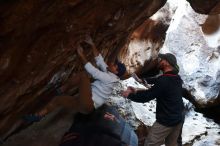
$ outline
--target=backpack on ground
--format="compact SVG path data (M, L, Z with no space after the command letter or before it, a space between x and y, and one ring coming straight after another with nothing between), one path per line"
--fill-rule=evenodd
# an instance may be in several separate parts
M69 130L63 137L60 146L138 146L138 139L132 128L125 121L119 114L117 110L113 107L107 106L108 105L103 105L103 106L88 115L81 114L77 114L75 117L74 122L72 126Z

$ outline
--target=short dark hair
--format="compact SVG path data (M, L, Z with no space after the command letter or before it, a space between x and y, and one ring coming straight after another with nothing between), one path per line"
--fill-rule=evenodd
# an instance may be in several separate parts
M115 64L117 65L118 69L117 68L118 72L116 75L119 77L122 77L125 73L126 72L126 68L125 64L121 62L117 59L116 58Z

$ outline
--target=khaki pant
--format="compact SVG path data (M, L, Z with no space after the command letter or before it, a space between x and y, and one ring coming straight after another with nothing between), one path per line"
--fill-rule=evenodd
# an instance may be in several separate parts
M167 127L162 125L157 122L155 122L151 128L149 133L145 141L145 145L143 146L159 146L164 144L164 142L166 146L177 146L177 139L179 135L183 123L181 123L175 126L171 127Z

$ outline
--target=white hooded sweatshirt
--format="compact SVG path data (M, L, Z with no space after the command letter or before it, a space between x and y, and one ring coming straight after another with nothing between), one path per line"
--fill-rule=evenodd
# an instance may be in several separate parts
M112 93L114 85L115 87L119 82L120 80L118 76L114 74L107 70L107 65L104 61L104 60L100 53L96 58L95 56L96 65L101 69L99 69L95 67L89 62L86 63L84 67L85 67L86 71L96 80L91 84L92 92L92 98L94 102L94 107L97 108L104 104L105 102L109 97Z

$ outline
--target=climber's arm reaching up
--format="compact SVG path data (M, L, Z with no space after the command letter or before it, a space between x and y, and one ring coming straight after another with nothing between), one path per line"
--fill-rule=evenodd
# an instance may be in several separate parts
M89 36L87 36L85 40L85 42L89 44L90 46L91 44L93 54L95 58L96 64L100 69L101 71L106 72L107 72L107 67L109 66L105 63L104 59L100 53L97 49L91 37Z

